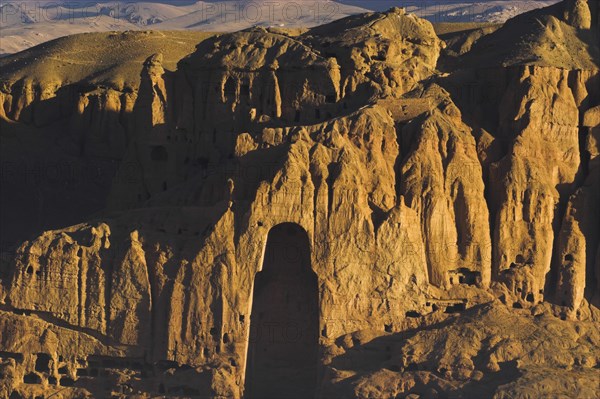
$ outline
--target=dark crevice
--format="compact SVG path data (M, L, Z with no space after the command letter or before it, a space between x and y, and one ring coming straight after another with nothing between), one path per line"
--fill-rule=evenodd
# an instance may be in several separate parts
M420 313L416 311L407 311L405 315L410 318L417 318L422 317L421 313Z
M9 358L13 359L18 363L22 363L24 359L24 355L21 353L17 353L2 351L0 351L0 358L5 359Z
M464 303L455 303L455 304L447 306L444 313L458 313L462 312L466 310L466 304Z
M35 371L42 372L49 372L50 370L50 363L52 359L50 355L42 353L38 353L36 357L35 367Z
M591 155L586 148L586 142L588 133L588 129L584 127L580 127L578 136L579 146L580 164L573 183L569 184L558 185L557 189L559 193L559 202L556 208L553 224L553 246L551 264L551 270L547 273L544 287L546 292L553 293L558 283L560 266L563 260L559 243L562 229L566 214L570 203L575 200L579 189L584 185L586 180L589 175L589 166ZM556 298L547 298L556 302Z
M410 143L403 141L403 136L402 134L405 123L396 123L395 126L396 140L399 149L399 153L397 157L394 165L395 177L395 187L396 195L399 202L402 193L402 166L409 152L410 148Z
M586 147L587 138L589 133L587 127L581 127L579 130L578 141L579 139L579 145L580 165L578 171L576 175L575 184L576 187L581 187L585 181L588 177L590 172L590 165L591 155Z
M80 247L77 254L78 258L77 278L78 280L78 308L79 312L78 317L78 321L81 326L85 321L85 309L86 307L84 301L84 292L85 290L83 286L83 280L84 282L83 275L84 271L83 260L83 251Z
M152 268L148 267L151 263L146 259L147 272L150 285L150 298L151 302L150 307L150 342L155 343L150 347L151 354L151 358L154 358L155 353L153 353L156 348L156 344L158 341L156 332L157 328L157 324L156 319L157 319L156 310L158 300L157 295L159 291L158 287L156 283L156 278L153 272ZM149 254L148 250L143 248L143 254Z
M369 202L369 206L371 210L371 219L374 229L375 234L377 234L377 232L387 217L388 213L383 210L372 202L370 200Z
M450 270L449 272L450 282L452 285L461 284L475 286L481 285L481 273L477 271L472 271L467 268L461 268L457 270Z
M42 382L41 377L38 375L34 373L29 373L23 377L23 382L26 384L41 384Z
M340 166L336 163L328 164L328 175L326 180L328 188L328 196L327 215L328 219L331 214L333 204L334 188L334 183L339 174L339 170Z
M105 299L104 308L104 323L106 330L107 334L108 334L110 326L109 327L110 319L110 308L112 293L112 283L113 265L115 256L113 252L111 251L101 256L101 267L104 271L105 279L104 301Z

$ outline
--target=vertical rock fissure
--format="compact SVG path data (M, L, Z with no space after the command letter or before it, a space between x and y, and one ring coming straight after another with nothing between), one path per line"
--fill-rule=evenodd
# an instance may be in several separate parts
M104 250L104 256L101 257L101 267L104 271L105 282L104 297L104 324L105 330L107 335L109 335L109 326L111 314L110 307L111 298L112 290L112 284L113 264L115 260L116 256L111 249L107 250Z
M339 172L339 165L336 163L332 163L328 165L328 175L326 181L328 191L327 214L328 219L332 212L334 192L334 183Z
M83 276L87 273L87 267L84 271L83 250L80 246L77 253L78 259L78 265L77 269L78 275L77 274L78 282L77 284L78 288L78 307L77 305L78 313L78 322L79 326L86 326L85 313L85 296L86 288L84 285L84 281L86 281Z
M151 267L148 255L150 253L147 248L143 248L142 244L142 249L144 254L147 273L149 282L150 318L149 334L150 342L150 358L145 360L156 359L156 354L157 346L154 344L158 342L157 337L156 324L158 303L157 294L159 290L156 284L156 279L155 274L156 269Z

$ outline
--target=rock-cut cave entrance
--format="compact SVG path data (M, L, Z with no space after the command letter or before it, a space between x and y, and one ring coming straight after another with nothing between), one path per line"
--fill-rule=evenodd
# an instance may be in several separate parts
M318 305L318 286L317 277L311 268L310 246L307 233L299 226L290 222L273 227L269 233L266 246L262 271L256 274L251 315L251 323L245 383L245 398L259 399L257 398L298 398L307 399L314 397L317 375L319 310Z

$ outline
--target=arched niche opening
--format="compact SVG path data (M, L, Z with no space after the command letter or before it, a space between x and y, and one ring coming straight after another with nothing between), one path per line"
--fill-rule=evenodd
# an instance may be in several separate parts
M255 277L251 316L251 320L245 383L245 398L299 398L306 399L314 397L317 377L319 313L318 302L318 282L316 274L312 271L309 240L306 231L296 224L286 223L273 227L268 235L262 269Z

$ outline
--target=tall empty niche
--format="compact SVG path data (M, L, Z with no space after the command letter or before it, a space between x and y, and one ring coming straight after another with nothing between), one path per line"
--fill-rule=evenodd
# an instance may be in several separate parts
M274 227L270 230L267 241L262 271L255 276L248 355L246 373L245 398L299 398L306 399L314 397L317 374L319 313L318 306L318 286L317 277L310 267L310 248L307 232L297 224L285 223Z

